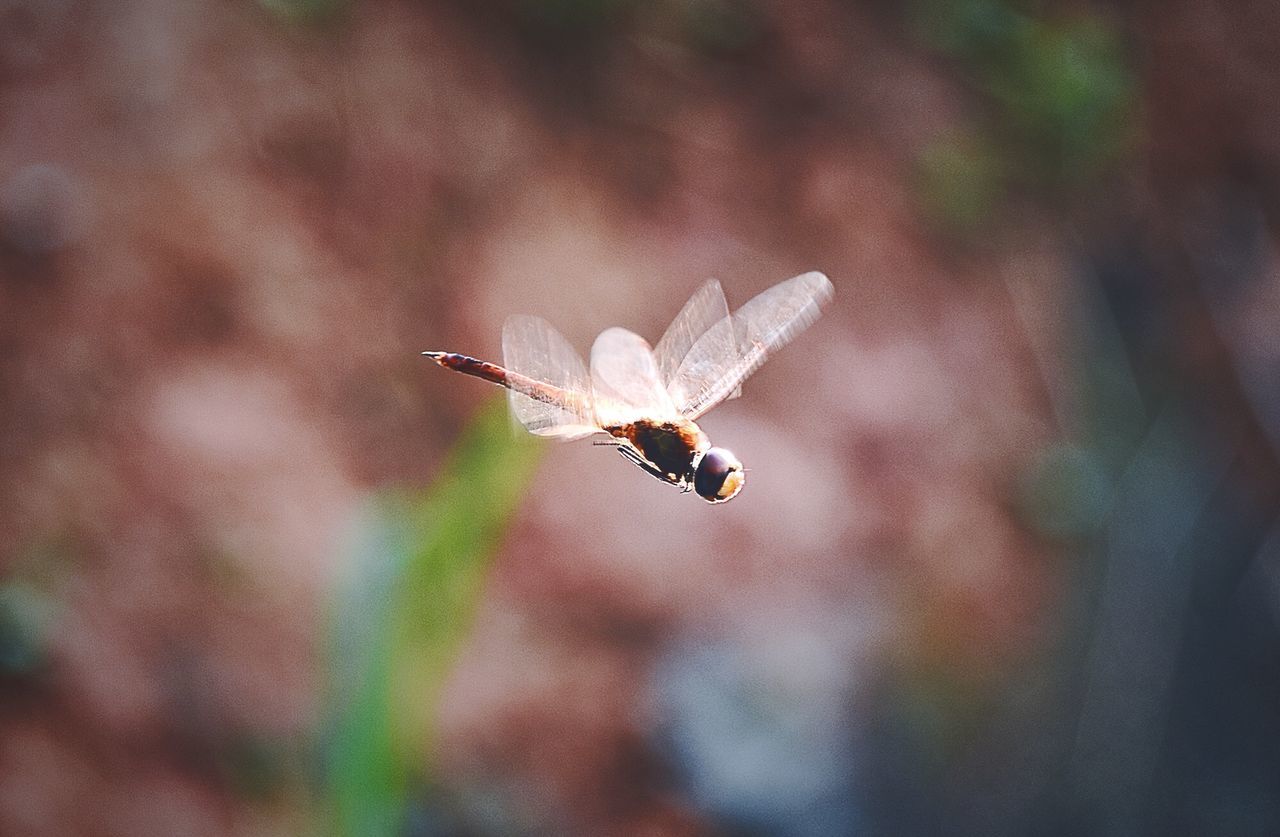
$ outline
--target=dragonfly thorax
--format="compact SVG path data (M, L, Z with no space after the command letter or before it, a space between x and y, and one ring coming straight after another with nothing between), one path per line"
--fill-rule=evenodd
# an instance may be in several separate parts
M695 457L710 447L707 437L694 422L684 419L676 421L657 421L642 419L623 425L607 428L611 435L627 440L667 481L679 484L692 478Z

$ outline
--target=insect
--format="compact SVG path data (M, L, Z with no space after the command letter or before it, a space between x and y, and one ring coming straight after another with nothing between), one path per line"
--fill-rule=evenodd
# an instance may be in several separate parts
M632 331L616 327L602 331L591 349L590 372L572 346L545 319L529 316L510 316L503 328L504 367L456 353L430 351L422 354L444 367L507 387L510 409L522 425L533 434L567 440L605 432L618 452L656 478L713 503L727 502L741 490L746 479L742 463L728 450L714 446L695 422L718 403L739 396L741 384L774 352L814 322L833 294L832 282L820 272L808 272L780 283L752 299L731 315L718 281L707 281L687 302L654 348Z

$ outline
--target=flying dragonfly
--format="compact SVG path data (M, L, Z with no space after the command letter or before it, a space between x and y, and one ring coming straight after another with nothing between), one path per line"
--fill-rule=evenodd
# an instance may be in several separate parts
M657 479L695 493L711 503L722 503L737 495L745 483L745 468L729 450L713 446L695 421L720 402L738 397L742 383L775 351L813 323L833 294L833 286L825 275L815 270L774 285L730 314L719 282L709 280L687 302L654 348L637 334L617 326L600 333L591 350L590 373L575 350L546 320L531 316L510 316L503 328L503 366L455 353L432 351L422 353L442 367L480 378L507 388L511 412L530 433L568 441L603 432L611 437L606 443Z

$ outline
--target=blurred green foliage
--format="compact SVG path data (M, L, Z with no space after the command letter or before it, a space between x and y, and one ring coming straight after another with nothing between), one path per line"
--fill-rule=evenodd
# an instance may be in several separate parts
M532 39L568 49L581 49L618 34L638 35L644 37L672 38L700 53L711 55L734 54L749 48L760 39L767 21L756 0L575 0L513 0L512 11L521 31Z
M938 161L970 157L976 141L967 137L960 148L929 149L921 161L925 204L941 221L963 232L974 229L974 208L996 209L990 198L1006 186L1020 186L1041 191L1058 191L1089 185L1127 150L1133 138L1134 81L1118 26L1100 14L1078 7L1057 18L1037 14L1037 5L1013 0L918 0L914 16L916 31L927 46L959 62L971 84L992 104L991 118L983 128L989 139L975 144L990 147L984 158L1001 161L999 166L970 167L968 177L938 177ZM975 192L971 199L958 198L953 192L966 185Z
M1115 475L1095 449L1087 446L1068 443L1057 443L1041 451L1024 476L1020 499L1021 511L1025 520L1044 536L1065 540L1095 536L1105 525L1113 503Z
M276 800L291 781L294 772L305 760L296 753L297 747L294 742L242 731L236 731L227 735L220 754L227 779L239 797L263 803Z
M1076 357L1068 391L1054 395L1064 440L1043 450L1022 479L1020 506L1025 520L1043 536L1065 541L1093 537L1104 531L1118 497L1116 486L1149 432L1153 415L1144 400L1125 338L1125 326L1095 271L1082 264L1076 278L1080 309L1069 323Z
M512 432L504 398L496 399L475 417L452 451L440 477L425 493L383 497L375 506L356 548L356 579L337 614L333 667L336 716L328 746L328 786L337 833L347 835L393 834L401 831L406 804L414 792L429 784L433 745L432 718L443 680L468 627L489 565L536 469L543 447L530 437Z
M931 218L943 219L950 230L961 233L973 233L979 229L1003 195L1004 175L1001 162L995 150L980 136L949 135L926 148L918 161L917 186L926 211Z
M42 538L18 551L0 583L0 676L21 677L37 673L45 662L51 633L55 629L62 609L68 583L73 576L79 551L76 539L67 532Z
M348 5L348 0L257 0L261 6L276 17L291 23L322 23L331 20L344 11Z
M516 0L514 10L519 21L526 32L557 40L580 39L589 38L613 26L632 8L635 0Z
M679 0L672 3L686 38L700 52L711 54L729 54L741 52L753 46L762 38L767 20L755 0Z
M24 675L37 668L44 659L47 642L47 633L53 617L55 606L48 596L32 585L19 581L9 581L0 586L0 675Z

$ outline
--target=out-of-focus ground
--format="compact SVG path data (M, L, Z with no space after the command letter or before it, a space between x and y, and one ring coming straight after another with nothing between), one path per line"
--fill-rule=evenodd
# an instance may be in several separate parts
M821 268L837 286L827 315L702 423L752 469L741 497L713 509L586 443L552 447L525 489L433 694L397 693L398 717L434 730L383 825L408 833L750 834L1276 833L1280 828L1280 529L1280 265L1274 244L1280 197L1280 8L1271 3L952 3L514 0L496 3L0 0L0 834L267 834L343 830L342 762L325 754L336 734L334 632L359 631L368 612L343 602L375 569L353 544L375 496L425 490L490 387L430 366L417 352L444 348L500 361L501 321L511 313L546 316L584 353L597 331L616 323L655 339L698 283L719 277L733 307L790 275Z

